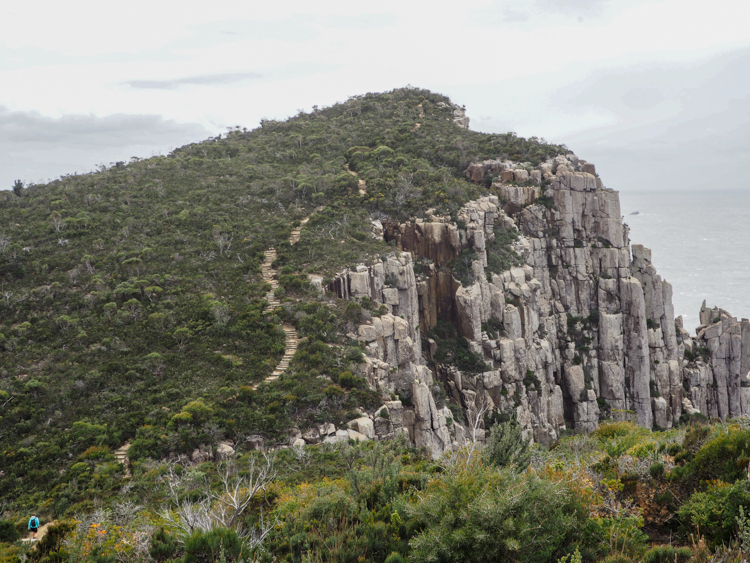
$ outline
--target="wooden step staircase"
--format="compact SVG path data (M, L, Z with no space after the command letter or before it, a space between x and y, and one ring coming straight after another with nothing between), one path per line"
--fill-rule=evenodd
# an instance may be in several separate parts
M126 477L131 477L130 466L129 459L127 453L131 445L129 442L128 442L113 452L115 457L117 461L123 465L125 469L125 473Z
M281 305L280 301L275 297L275 292L278 288L278 282L275 278L276 272L272 265L277 257L276 249L272 247L264 251L265 259L261 266L261 272L263 280L271 285L271 289L267 292L266 297L268 304L264 312L268 314L272 313L275 309ZM284 323L283 328L285 335L285 351L282 358L270 376L265 378L263 382L269 382L277 380L289 367L298 347L298 335L294 327ZM300 241L302 228L309 220L309 216L301 220L299 227L293 229L290 235L289 242L293 245ZM257 389L260 384L255 384L252 388Z

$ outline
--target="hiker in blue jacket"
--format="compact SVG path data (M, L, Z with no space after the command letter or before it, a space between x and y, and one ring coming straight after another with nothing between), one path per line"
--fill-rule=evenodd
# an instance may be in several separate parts
M36 535L39 527L39 520L35 513L31 517L28 524L28 528L31 534L32 540L36 539Z

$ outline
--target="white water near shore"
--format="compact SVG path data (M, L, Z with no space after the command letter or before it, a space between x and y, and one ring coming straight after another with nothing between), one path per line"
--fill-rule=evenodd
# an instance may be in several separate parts
M672 284L674 291L675 316L683 315L686 329L693 333L698 323L698 314L702 301L706 298L708 306L719 306L738 318L750 318L750 190L652 191L624 191L620 193L621 207L625 222L630 226L631 243L644 245L652 250L652 261L661 276ZM639 215L630 215L638 210Z

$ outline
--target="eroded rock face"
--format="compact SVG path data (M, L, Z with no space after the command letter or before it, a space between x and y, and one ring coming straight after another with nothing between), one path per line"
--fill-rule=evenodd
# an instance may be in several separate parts
M361 371L372 388L381 392L385 400L395 394L410 399L412 406L406 407L399 401L388 400L372 417L362 417L350 422L350 427L368 438L383 439L391 438L400 433L407 434L412 443L429 451L436 456L454 446L453 421L440 414L432 393L434 384L433 373L427 365L422 353L420 321L420 301L411 254L398 252L368 266L360 265L353 271L342 272L327 288L343 298L358 299L365 297L384 307L386 312L358 326L357 333L351 336L365 343L366 358Z
M748 377L750 370L750 322L746 319L738 320L722 309L708 309L704 301L700 311L700 325L696 330L697 337L691 339L683 328L680 335L687 351L684 369L685 388L689 399L694 407L708 417L726 418L750 415L750 381Z
M463 206L456 222L433 214L401 224L384 224L384 239L394 242L399 251L381 261L343 273L327 288L345 299L366 297L385 308L386 313L358 327L355 337L365 343L367 356L363 371L372 388L382 391L385 403L367 422L354 421L360 432L379 440L404 432L412 443L437 455L470 439L483 439L484 429L473 431L454 422L449 410L437 401L436 386L441 385L450 402L460 406L469 417L485 407L515 416L526 435L543 444L554 442L563 428L589 433L604 419L632 420L645 427L671 428L684 412L722 418L750 414L750 321L738 321L723 310L702 308L697 337L691 338L674 315L671 286L656 273L649 250L639 245L630 246L627 226L623 224L617 192L604 188L593 165L568 154L531 169L505 161L487 161L470 165L465 174L474 182L485 182L489 174L496 180L492 187L506 200L504 209L497 196L484 197ZM433 328L439 320L450 322L488 366L484 373L469 374L447 365L428 367L426 359L435 353L433 340L423 351L421 331ZM513 230L518 236L512 247L523 263L504 271L490 271L487 250L498 232ZM449 268L467 248L475 252L468 283L457 281ZM393 393L410 400L411 406L389 400ZM488 335L487 323L503 328ZM543 195L545 206L533 203Z

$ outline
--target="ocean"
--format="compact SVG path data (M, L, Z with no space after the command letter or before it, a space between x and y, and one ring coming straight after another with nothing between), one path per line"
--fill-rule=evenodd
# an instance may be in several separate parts
M652 250L652 261L661 277L672 284L675 316L682 315L686 329L693 333L698 324L698 314L704 298L708 305L721 307L737 318L750 318L750 190L660 191L628 191L620 191L621 209L625 221L630 227L631 244L641 244Z

